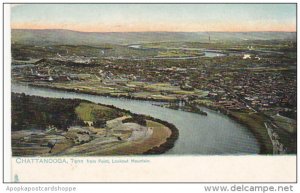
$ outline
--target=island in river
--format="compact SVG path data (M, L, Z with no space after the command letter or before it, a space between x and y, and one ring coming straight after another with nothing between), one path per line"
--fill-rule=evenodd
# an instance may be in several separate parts
M13 156L47 156L70 155L82 156L105 155L122 155L145 154L159 154L164 152L173 147L174 143L178 137L178 132L176 127L169 123L147 116L134 114L128 111L124 110L108 105L97 104L87 101L76 99L60 99L31 96L20 94L12 93L12 150Z

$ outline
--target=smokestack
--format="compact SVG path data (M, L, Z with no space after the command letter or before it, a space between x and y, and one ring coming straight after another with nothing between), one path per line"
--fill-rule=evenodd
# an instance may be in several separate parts
M210 42L210 35L207 31L208 36L209 44Z

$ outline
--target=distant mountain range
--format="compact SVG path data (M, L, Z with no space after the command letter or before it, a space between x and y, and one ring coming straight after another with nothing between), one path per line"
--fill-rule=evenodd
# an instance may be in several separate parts
M107 43L112 44L131 44L147 42L168 42L172 41L177 42L189 42L194 41L198 42L200 41L207 42L209 37L213 41L231 41L254 40L287 40L296 41L296 32L81 32L68 30L56 29L39 30L21 29L12 29L11 33L12 43L17 43L38 45L57 44L88 45L94 45Z

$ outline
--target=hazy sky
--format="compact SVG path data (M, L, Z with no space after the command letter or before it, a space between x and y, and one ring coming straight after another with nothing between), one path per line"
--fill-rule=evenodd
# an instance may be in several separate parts
M11 7L11 24L13 29L67 29L79 31L96 32L160 31L256 31L296 31L296 4L28 4L15 6Z

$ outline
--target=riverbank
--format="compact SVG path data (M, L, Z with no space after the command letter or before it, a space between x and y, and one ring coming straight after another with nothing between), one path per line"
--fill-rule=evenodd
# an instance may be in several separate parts
M118 108L112 105L104 105L78 99L56 99L43 97L31 96L12 93L12 121L13 125L12 130L12 150L14 156L49 156L70 155L83 156L106 155L125 155L148 154L161 154L173 147L178 137L178 129L173 125L167 122L147 116L132 113L129 111ZM22 114L29 115L24 117ZM67 124L64 120L68 120Z
M132 117L139 117L135 119L138 120L145 120L147 121L146 125L150 126L152 128L153 132L152 136L149 138L145 140L149 148L149 144L153 144L151 148L145 151L141 151L141 149L148 149L144 147L141 148L140 145L146 145L144 144L140 144L136 143L135 146L129 145L130 146L121 147L118 151L122 154L130 153L131 148L132 149L136 149L133 151L139 151L136 153L145 155L150 154L162 154L173 148L175 143L179 136L179 131L174 124L172 124L166 121L151 117L151 116L142 115L130 112L130 111L123 109L118 108L112 105L103 105L105 106L115 108L127 113L128 114ZM158 141L155 139L154 135L159 138L161 138L161 141ZM160 126L160 130L156 128ZM162 139L162 136L166 136L165 138L163 137ZM153 141L157 141L154 144ZM170 131L165 131L168 130Z
M98 96L110 97L115 98L123 98L137 100L145 101L145 100L149 101L162 102L176 102L180 100L176 99L158 99L150 97L142 97L123 95L114 95L110 93L100 93L89 91L80 90L69 88L54 87L47 85L43 85L28 83L25 84L27 85L42 88L52 89L56 89L56 90L72 92L79 93L88 94ZM19 82L18 83L19 85Z
M258 113L254 113L249 115L248 113L238 112L230 112L226 114L231 118L237 122L246 126L253 134L256 138L259 143L260 147L260 154L273 154L273 146L268 135L267 130L264 126L264 116Z
M250 132L254 135L258 142L260 147L260 151L259 154L264 154L262 155L269 154L273 154L273 147L266 129L264 125L264 119L265 119L264 115L257 113L252 112L248 113L249 112L234 111L230 111L223 109L225 108L217 107L206 103L202 103L198 105L217 111L229 117L233 120L247 127Z
M176 145L166 154L199 154L203 155L244 154L259 154L259 146L254 136L244 127L240 124L237 124L226 116L215 111L209 111L207 108L208 117L200 116L196 114L183 111L178 111L167 108L163 108L156 106L153 102L142 100L128 100L117 98L100 96L96 97L86 94L60 91L56 89L44 89L33 86L26 86L19 84L12 84L12 91L18 93L24 93L35 96L58 98L77 99L87 100L96 103L111 105L113 105L119 108L128 110L134 113L148 115L173 124L180 130L180 136L176 141Z
M258 142L260 147L260 154L273 154L273 148L263 123L261 124L257 124L256 118L260 116L251 117L251 116L248 117L244 115L243 117L238 116L239 112L235 112L235 113L227 111L222 108L218 108L210 105L201 104L200 106L202 106L213 110L218 111L229 117L235 121L247 127L250 132L254 135ZM72 91L70 92L89 94L99 96L106 96L116 98L120 98L118 97L113 95L107 94L102 94L90 92L83 91L79 91L74 89L61 88L53 87L45 85L40 85L30 84L31 86L35 86L43 88L55 89L65 91ZM128 96L122 96L122 98L132 99L137 100L145 101L145 100L149 101L164 102L175 103L180 101L178 100L158 100L151 98L132 97Z

